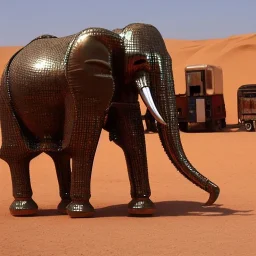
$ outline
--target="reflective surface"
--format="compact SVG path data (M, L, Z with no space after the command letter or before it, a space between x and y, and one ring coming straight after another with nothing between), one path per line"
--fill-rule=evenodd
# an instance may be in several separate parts
M124 28L111 31L101 28L88 28L76 34L60 38L49 35L44 35L34 39L11 58L2 76L0 91L0 112L2 131L2 145L0 157L9 164L12 178L14 202L10 209L13 215L27 215L37 210L37 206L23 201L31 202L32 194L29 172L29 162L43 151L54 160L58 181L61 200L58 208L61 213L67 212L71 217L93 217L94 210L89 201L91 194L91 174L95 154L102 129L109 131L110 139L123 150L126 159L131 188L131 201L128 205L128 212L132 214L153 214L155 210L154 204L149 198L151 194L149 182L144 131L138 99L140 93L149 109L158 122L158 132L165 151L178 170L193 183L211 194L208 204L214 203L218 196L219 188L198 172L190 163L184 153L180 140L177 117L171 58L168 53L161 35L155 27L147 24L130 24ZM72 174L70 163L72 157ZM137 81L143 81L143 85Z

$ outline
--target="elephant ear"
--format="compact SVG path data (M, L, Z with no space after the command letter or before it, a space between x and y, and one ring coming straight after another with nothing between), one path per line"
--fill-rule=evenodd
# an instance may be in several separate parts
M66 75L70 89L76 100L95 100L99 103L97 105L100 110L108 108L112 99L114 91L114 82L112 74L111 56L111 52L108 47L95 36L91 35L85 31L76 37L70 49L67 65Z

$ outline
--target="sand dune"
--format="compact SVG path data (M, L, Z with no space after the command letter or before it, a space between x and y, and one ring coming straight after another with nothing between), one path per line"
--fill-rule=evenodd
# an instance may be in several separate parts
M153 200L157 207L157 216L150 218L127 218L127 204L130 199L128 177L123 153L117 146L109 142L107 132L102 133L95 159L92 180L92 203L96 209L96 217L92 219L80 219L72 220L67 216L59 216L56 212L56 206L59 202L57 182L53 163L48 156L42 154L31 162L31 175L34 197L40 208L39 216L31 218L15 218L10 215L8 208L12 200L11 180L8 165L0 159L0 255L6 256L55 255L123 255L169 255L196 256L209 255L255 256L256 252L255 239L256 234L255 197L256 165L254 144L255 134L241 131L214 133L180 133L185 152L192 163L199 171L221 187L221 194L214 207L203 208L201 204L207 201L208 194L193 185L178 173L168 159L161 146L157 134L146 135L149 170ZM166 45L173 59L176 93L183 93L185 88L184 69L185 65L204 63L222 66L224 75L224 90L227 113L227 123L237 123L236 100L236 93L239 86L246 83L256 83L254 64L256 57L256 33L211 40L184 40L166 39ZM0 47L0 71L14 52L21 47ZM142 111L146 111L143 104Z
M204 63L221 66L223 70L224 90L224 95L227 113L227 123L237 123L237 114L236 95L238 87L247 83L256 83L256 80L254 63L256 55L256 34L248 34L235 36L222 39L192 41L170 40L166 40L167 48L173 59L173 64L175 80L175 85L176 93L183 93L185 89L184 67L188 65Z

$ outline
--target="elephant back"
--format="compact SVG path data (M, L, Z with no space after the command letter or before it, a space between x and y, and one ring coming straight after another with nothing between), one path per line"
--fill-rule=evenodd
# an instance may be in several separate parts
M41 35L33 39L30 43L36 40L41 39L53 38L57 38L59 37L49 34L45 34Z
M47 35L48 36L42 36L35 39L25 46L11 58L8 64L2 81L1 92L2 98L6 101L10 101L13 109L14 113L25 126L39 134L40 134L45 130L53 130L52 126L48 128L48 124L52 122L61 123L62 121L62 117L59 113L63 107L63 92L67 83L65 76L65 70L66 52L75 35L59 38ZM47 123L44 118L47 112ZM53 128L57 130L57 126Z
M19 51L9 64L8 72L8 76L6 80L5 85L10 93L10 97L17 112L28 109L34 108L41 102L47 103L60 101L61 93L67 82L65 78L65 63L66 59L65 55L74 35L59 38L49 35L43 35L33 40Z

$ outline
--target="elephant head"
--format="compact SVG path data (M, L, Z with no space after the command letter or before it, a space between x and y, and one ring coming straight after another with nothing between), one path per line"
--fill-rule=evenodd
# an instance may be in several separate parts
M114 32L118 33L124 41L126 61L126 72L125 70L126 83L136 87L143 101L157 122L159 137L163 147L168 157L180 173L193 183L210 194L209 198L206 205L210 205L214 203L218 197L219 193L219 187L201 174L194 168L188 159L183 149L180 138L177 115L174 82L172 67L172 60L168 52L164 41L159 31L154 26L147 24L135 23L129 25L122 29L115 29Z

